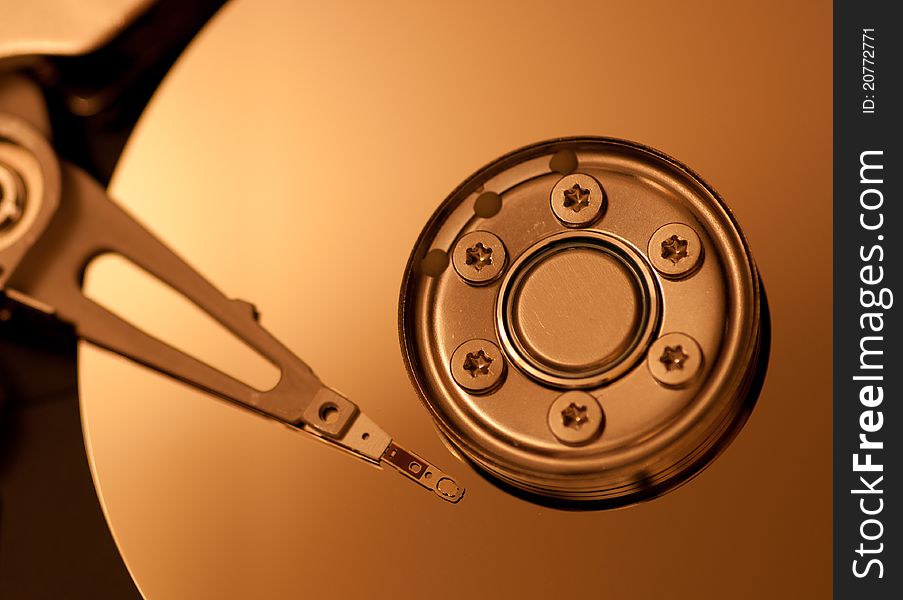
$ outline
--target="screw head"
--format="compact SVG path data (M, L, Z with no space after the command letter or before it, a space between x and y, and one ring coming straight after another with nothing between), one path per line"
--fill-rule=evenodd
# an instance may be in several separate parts
M4 165L0 163L0 234L11 229L20 222L24 214L24 203L25 197L24 188L20 179L14 172Z
M683 223L670 223L660 228L653 234L648 243L647 254L655 269L665 277L673 279L683 278L694 272L702 263L704 251L700 238L693 228Z
M668 387L684 387L693 381L700 372L703 362L703 355L700 347L696 341L687 334L674 332L663 335L650 346L647 357L647 365L652 376L661 384Z
M552 190L550 199L552 211L562 224L568 227L587 227L600 217L606 208L607 200L600 183L592 176L582 173L572 173L561 178L555 185Z
M496 235L486 231L473 231L462 236L455 245L452 254L452 260L455 270L462 279L472 285L485 285L497 279L504 270L507 260L507 253L503 243Z
M568 445L583 445L593 440L601 433L605 423L604 414L597 400L588 393L574 390L566 392L558 397L551 405L548 415L548 425L552 432L559 441Z
M502 382L506 373L506 363L502 353L496 344L488 340L482 339L474 339L463 343L453 353L450 363L450 371L456 383L461 387L469 392L476 394L486 394L496 389Z

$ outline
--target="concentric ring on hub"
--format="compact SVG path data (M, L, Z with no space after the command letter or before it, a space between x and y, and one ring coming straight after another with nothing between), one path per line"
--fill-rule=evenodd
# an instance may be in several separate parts
M640 254L625 241L608 234L584 231L553 235L532 246L513 264L502 284L496 309L499 337L513 363L530 376L550 385L566 388L592 388L616 378L632 367L641 358L653 335L659 314L659 293L650 269Z
M616 378L634 366L643 355L654 333L659 314L659 292L650 268L639 252L624 240L599 232L568 232L547 237L528 249L510 268L502 284L497 304L497 325L501 342L513 363L530 376L546 384L564 388L592 388Z

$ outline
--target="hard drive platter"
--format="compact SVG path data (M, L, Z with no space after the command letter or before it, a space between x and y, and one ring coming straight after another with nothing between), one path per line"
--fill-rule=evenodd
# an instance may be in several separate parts
M319 5L237 0L226 5L194 41L161 85L129 142L110 187L111 195L227 294L253 302L263 323L326 382L359 404L374 421L460 479L468 494L456 505L435 501L430 495L266 418L258 417L88 344L79 347L79 380L83 425L97 490L119 550L141 592L148 598L430 597L461 598L605 596L618 598L812 596L816 577L829 569L830 506L829 499L830 411L816 415L804 398L831 398L824 370L830 368L829 306L799 298L801 272L809 289L830 286L830 265L813 242L830 220L827 182L814 176L830 165L830 66L815 58L828 51L829 12L814 4L792 9L778 3L758 4L742 15L720 4L630 6L605 3L331 3ZM647 502L616 510L576 510L539 503L494 483L457 444L445 442L411 383L399 339L399 296L411 252L436 209L472 174L515 150L538 142L588 136L635 140L679 158L718 190L746 234L771 302L772 339L769 372L749 422L719 458L687 485ZM139 325L262 387L273 384L270 366L119 260L101 260L88 270L85 290ZM801 529L811 547L792 561L773 551ZM633 252L633 246L606 236L603 245ZM798 67L774 71L776 56ZM789 105L774 94L777 88L798 99ZM520 376L523 365L511 364L507 377ZM702 268L717 264L710 250Z

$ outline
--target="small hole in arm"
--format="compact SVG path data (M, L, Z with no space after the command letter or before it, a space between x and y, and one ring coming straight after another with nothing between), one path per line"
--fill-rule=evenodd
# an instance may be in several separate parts
M331 424L336 422L339 417L339 411L337 405L330 403L328 403L321 406L319 413L319 417L324 423Z

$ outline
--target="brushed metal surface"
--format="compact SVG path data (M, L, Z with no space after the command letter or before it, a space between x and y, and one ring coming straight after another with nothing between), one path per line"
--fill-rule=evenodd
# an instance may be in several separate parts
M405 261L420 229L441 200L472 171L515 147L560 135L597 134L640 140L678 157L703 173L729 201L749 237L767 284L775 323L772 366L755 414L727 452L692 483L656 501L617 511L577 514L546 509L518 500L456 465L468 495L456 507L286 430L94 349L82 348L80 370L83 415L97 484L114 534L137 583L149 598L423 597L599 596L636 598L825 597L830 591L830 302L811 303L799 289L829 289L831 258L821 241L830 229L830 3L731 5L716 2L647 4L462 2L454 4L337 2L319 5L260 0L227 5L178 64L140 124L113 183L112 193L230 295L256 302L264 323L335 388L353 398L381 425L450 470L453 465L408 380L397 344L397 299ZM171 328L192 331L177 314L154 313L153 298L135 298L112 278L88 284ZM296 519L299 506L323 516L319 525Z
M578 372L607 364L624 353L633 341L642 313L643 296L637 290L637 281L630 269L614 256L590 248L579 247L556 253L532 268L514 292L514 327L529 354L557 368Z

